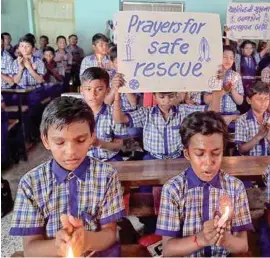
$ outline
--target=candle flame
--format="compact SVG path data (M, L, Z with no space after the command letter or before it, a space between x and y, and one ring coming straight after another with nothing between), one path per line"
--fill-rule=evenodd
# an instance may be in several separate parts
M67 258L74 258L73 252L71 246L69 246L68 251Z

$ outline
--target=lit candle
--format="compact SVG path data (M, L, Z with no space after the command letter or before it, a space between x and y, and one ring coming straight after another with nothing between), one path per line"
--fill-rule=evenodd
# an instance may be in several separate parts
M220 228L225 224L229 217L229 213L230 211L229 206L226 206L225 209L225 211L221 218L219 219L218 223L218 227L220 227Z
M67 258L74 258L73 251L72 252L72 248L70 245L68 248Z

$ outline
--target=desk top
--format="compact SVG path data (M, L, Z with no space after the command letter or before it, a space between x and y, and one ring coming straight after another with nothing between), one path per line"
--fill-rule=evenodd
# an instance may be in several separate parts
M3 88L1 89L1 93L9 93L24 94L29 93L35 90L36 88L37 87L30 86L24 89L20 88Z
M132 186L148 185L159 184L163 184L176 175L183 171L189 166L189 162L185 159L176 159L174 160L161 160L139 161L133 161L111 162L110 164L117 169L118 173L119 180L124 184ZM247 178L251 180L256 179L262 175L266 168L270 163L270 156L260 157L238 156L236 157L223 157L222 169L226 172L236 177L239 177L245 179Z

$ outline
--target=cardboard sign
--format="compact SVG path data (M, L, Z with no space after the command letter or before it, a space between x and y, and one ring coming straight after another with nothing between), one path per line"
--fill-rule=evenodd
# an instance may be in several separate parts
M227 25L229 29L228 37L233 40L238 39L259 39L266 40L270 39L270 3L233 3L228 5L227 12Z
M114 18L116 27L118 55L118 69L120 73L124 74L127 86L121 89L122 92L172 92L212 90L221 88L222 82L216 79L216 74L218 70L218 66L222 64L222 41L219 15L207 13L183 13L161 12L150 12L146 11L136 12L123 11L117 13Z

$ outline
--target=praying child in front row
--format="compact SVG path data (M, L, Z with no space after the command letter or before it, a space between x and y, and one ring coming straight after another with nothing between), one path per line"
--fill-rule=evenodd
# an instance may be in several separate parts
M96 253L97 256L120 256L120 246L116 242L116 221L124 215L124 206L121 187L116 171L109 165L90 158L86 156L88 150L94 139L95 122L93 113L89 106L82 100L71 97L62 97L54 100L44 109L40 130L42 141L45 147L52 152L53 159L42 164L25 174L20 181L16 198L11 225L10 234L16 236L23 236L24 257L46 257L67 256L67 250L71 245L75 257Z
M182 123L180 131L184 148L184 155L186 159L190 161L190 167L178 175L167 182L163 187L157 225L156 234L163 236L163 256L192 256L196 257L227 256L231 253L240 253L248 251L247 230L253 229L246 192L243 183L239 180L221 170L221 166L223 155L223 151L229 138L226 124L221 115L211 111L206 112L195 112L186 117ZM220 223L221 216L227 219ZM228 216L224 215L226 211Z

